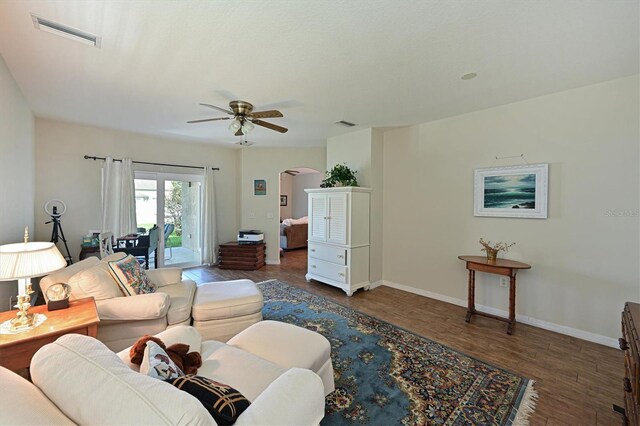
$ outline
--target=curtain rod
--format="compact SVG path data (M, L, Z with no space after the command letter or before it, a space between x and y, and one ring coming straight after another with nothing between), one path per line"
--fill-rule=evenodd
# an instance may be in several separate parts
M204 166L181 165L179 164L159 163L155 162L133 161L131 163L140 164L152 165L165 166L175 167L188 168L193 168L204 169ZM90 159L95 161L98 160L106 160L106 157L98 157L94 156L84 155L84 159ZM123 160L121 159L113 159L113 161L120 162ZM212 170L216 171L220 170L220 168L212 168Z

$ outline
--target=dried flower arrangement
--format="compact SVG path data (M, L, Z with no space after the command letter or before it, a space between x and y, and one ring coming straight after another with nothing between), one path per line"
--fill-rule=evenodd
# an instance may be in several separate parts
M508 252L508 248L516 244L515 242L508 244L503 242L499 242L492 245L491 241L486 241L482 238L478 241L483 247L480 251L485 251L487 255L487 260L490 262L495 262L497 257L497 253L500 251Z

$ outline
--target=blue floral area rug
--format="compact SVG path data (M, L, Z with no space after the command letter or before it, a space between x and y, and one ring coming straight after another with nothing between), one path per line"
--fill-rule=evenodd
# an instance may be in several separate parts
M536 395L531 380L488 364L391 324L277 280L259 283L265 299L264 318L294 324L317 332L325 336L331 344L336 390L326 397L326 415L321 425L357 424L375 425L526 425L528 416L534 411Z

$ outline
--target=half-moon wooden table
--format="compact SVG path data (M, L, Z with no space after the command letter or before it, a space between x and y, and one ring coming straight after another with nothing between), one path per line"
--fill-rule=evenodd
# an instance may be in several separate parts
M469 323L473 314L480 315L494 319L507 322L507 334L511 335L515 324L516 275L518 270L527 269L531 269L530 265L520 262L504 259L498 259L494 262L489 262L486 256L458 256L459 259L466 262L466 267L469 271L468 288L468 306L466 318L465 322ZM509 317L506 318L491 314L478 311L475 308L475 272L477 271L510 277L509 304Z

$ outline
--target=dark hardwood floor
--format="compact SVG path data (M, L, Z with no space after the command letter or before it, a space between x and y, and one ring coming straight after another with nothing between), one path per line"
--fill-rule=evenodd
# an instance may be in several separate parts
M247 278L258 282L270 279L278 279L407 329L469 355L535 380L535 387L539 396L535 412L531 419L531 425L621 425L622 417L612 411L611 404L623 405L623 356L621 351L564 335L521 324L517 325L513 335L506 335L506 323L476 316L470 324L465 323L465 308L383 286L367 292L359 290L350 298L341 290L318 282L307 283L304 278L306 270L306 250L296 250L285 253L280 265L268 265L257 271L235 271L204 267L185 270L183 275L199 283L232 279Z

